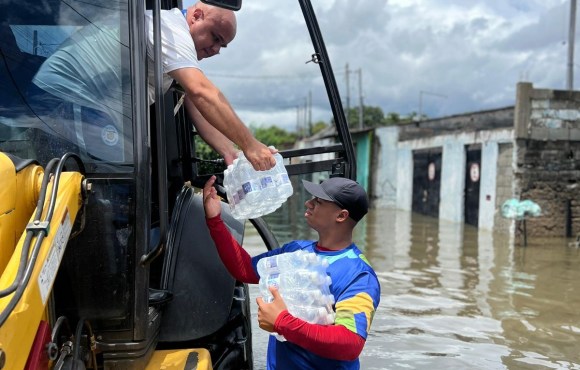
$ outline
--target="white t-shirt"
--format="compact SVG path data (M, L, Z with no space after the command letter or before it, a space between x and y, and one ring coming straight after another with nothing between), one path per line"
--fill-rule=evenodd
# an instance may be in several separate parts
M124 148L130 148L131 132L125 132L123 121L130 118L132 100L130 93L131 84L130 63L120 63L129 56L126 42L121 37L119 17L109 17L93 22L75 31L41 66L33 79L34 84L50 94L34 96L35 112L48 124L39 127L53 135L57 134L62 138L78 145L80 152L86 152L94 157L111 162L122 162L131 157ZM72 117L66 113L67 106L72 110Z
M124 140L131 140L130 136L124 135L123 120L130 119L131 105L131 80L128 44L128 40L123 40L119 27L121 23L118 15L97 20L75 31L40 67L33 80L34 84L57 98L75 105L76 112L73 122L59 125L66 131L63 136L75 141L93 156L111 161L124 161ZM195 48L185 17L179 9L161 10L163 92L167 92L173 81L167 72L186 67L200 68ZM148 79L148 104L154 103L155 95L153 31L152 12L146 11L146 20ZM81 106L106 113L107 119L100 119L100 125L93 120L90 125L83 123ZM44 110L57 109L50 100L43 108ZM55 118L63 123L63 117Z
M121 63L121 49L127 46L120 40L119 19L108 19L104 22L90 24L75 32L41 67L33 80L36 85L62 99L85 106L104 111L123 112L122 101L126 104L131 104L121 90L130 88L130 75L128 69L129 63ZM191 67L200 69L195 48L185 17L179 9L175 8L161 11L162 64L163 74L163 93L168 90L174 80L167 73L180 68ZM147 58L148 68L148 96L149 104L153 104L155 99L154 58L152 11L146 11Z
M195 46L190 34L187 22L181 10L176 8L169 10L161 10L161 30L162 52L163 91L166 92L174 80L167 74L172 71L181 68L192 67L201 69L198 62ZM147 54L148 58L148 87L149 105L155 101L154 77L155 71L154 67L153 18L152 11L146 11Z

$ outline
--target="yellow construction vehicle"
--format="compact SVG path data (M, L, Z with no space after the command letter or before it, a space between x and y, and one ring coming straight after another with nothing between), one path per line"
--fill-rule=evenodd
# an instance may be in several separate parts
M253 365L248 287L228 275L206 230L200 195L196 191L210 174L198 175L193 124L188 120L178 87L164 94L157 88L156 104L149 107L147 93L147 54L145 38L145 10L152 9L154 25L159 19L160 10L181 7L181 1L25 0L0 2L0 369L251 369ZM309 0L299 0L315 50L312 60L320 65L334 116L338 141L327 146L281 152L285 158L333 152L333 159L287 165L290 176L321 170L353 178L356 171L353 147L330 64ZM91 82L78 80L67 86L60 81L39 78L48 57L58 50L89 40L85 47L94 48L94 57L88 61L102 72L93 76L109 88L98 92ZM92 26L115 42L110 51L122 63L110 66L100 53L97 39L75 37ZM224 203L223 219L240 243L243 239L244 223L231 217L229 207ZM262 219L251 220L269 248L277 248L277 242ZM239 10L242 0L203 0L213 5ZM160 42L155 42L156 69L159 65ZM155 85L161 86L161 76L156 76Z

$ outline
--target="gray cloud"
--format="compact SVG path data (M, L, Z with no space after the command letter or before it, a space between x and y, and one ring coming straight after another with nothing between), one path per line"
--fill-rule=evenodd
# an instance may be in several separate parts
M362 70L363 97L365 104L381 107L384 111L405 114L418 110L420 90L436 94L423 96L423 112L433 117L513 105L517 81L526 80L541 88L564 88L569 1L565 0L389 0L364 0L360 2L341 0L313 1L343 102L350 96L351 107L358 104L358 69ZM313 119L329 120L331 116L318 66L306 62L314 51L297 2L284 0L260 2L245 0L243 9L238 14L238 34L235 41L220 56L201 62L207 74L223 90L245 122L257 124L277 124L288 129L296 128L298 106L304 105L305 97L311 92L313 100ZM346 89L346 64L350 69L350 90Z

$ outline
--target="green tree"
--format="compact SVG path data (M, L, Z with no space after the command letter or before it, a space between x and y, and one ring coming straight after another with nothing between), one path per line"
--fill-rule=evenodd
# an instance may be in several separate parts
M195 141L196 158L200 160L197 165L199 174L203 174L223 172L226 167L224 163L211 162L222 158L217 152L200 137L197 134L194 139Z
M251 129L255 137L260 141L266 145L270 146L274 146L276 149L281 150L292 148L297 139L297 133L289 132L279 127L273 125L269 127L258 127L250 126Z
M395 112L390 112L386 115L385 119L385 123L386 125L390 125L399 124L399 123L401 120L401 118L399 114Z
M319 121L315 123L314 123L312 127L312 131L311 134L313 135L329 127L329 124L323 121Z
M370 106L363 106L363 112L362 119L363 127L376 127L383 126L387 124L384 113L380 107ZM359 116L359 107L355 107L344 111L350 128L355 129L360 127ZM334 118L332 122L334 125Z
M297 139L297 133L289 132L279 127L273 125L269 127L260 127L250 126L250 129L256 138L261 142L269 146L273 146L280 150L292 148ZM210 146L198 136L196 134L195 139L196 157L200 160L198 163L198 172L202 174L215 173L225 171L225 164L212 162L222 157Z

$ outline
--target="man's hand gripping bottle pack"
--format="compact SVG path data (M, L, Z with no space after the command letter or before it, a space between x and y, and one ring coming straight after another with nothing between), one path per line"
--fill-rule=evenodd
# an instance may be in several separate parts
M260 277L259 286L264 302L271 302L273 298L269 290L269 286L277 287L288 309L289 313L309 323L325 325L333 324L335 314L333 308L334 298L329 289L331 278L326 273L328 261L313 253L300 250L292 253L285 253L261 259L258 263L257 267ZM284 340L282 336L276 334L277 339Z
M276 164L272 169L264 171L256 171L241 151L239 156L224 172L224 186L226 190L227 199L231 209L233 217L237 219L253 219L272 212L279 208L293 193L293 188L283 162L282 156L278 153L275 154Z

